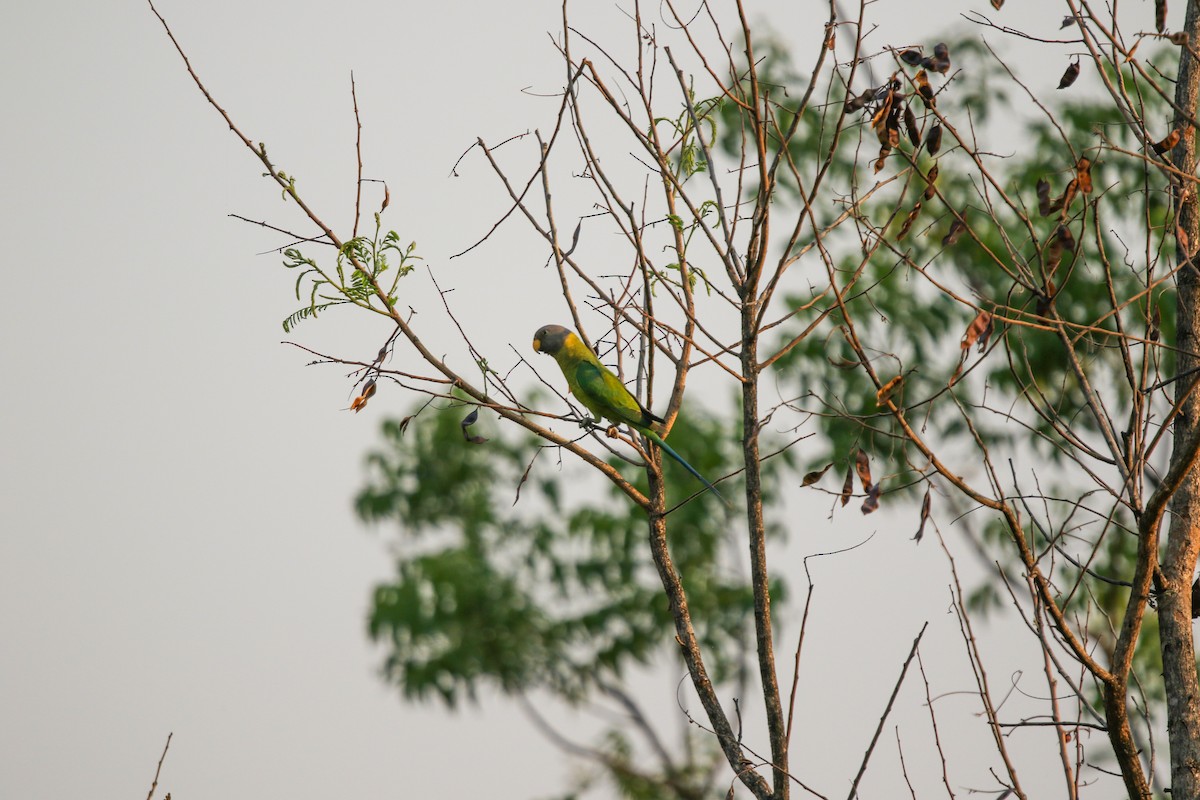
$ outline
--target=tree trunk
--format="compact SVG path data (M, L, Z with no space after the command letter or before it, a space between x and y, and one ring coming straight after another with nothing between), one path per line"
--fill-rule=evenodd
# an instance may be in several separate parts
M1192 627L1190 588L1200 546L1200 469L1192 468L1171 501L1169 532L1163 558L1158 610L1164 681L1166 687L1172 798L1200 798L1200 701ZM1183 235L1177 235L1177 257L1183 266L1177 274L1177 375L1187 375L1200 366L1197 337L1200 333L1200 266L1193 258L1200 240L1200 214L1195 183L1183 182L1176 191L1177 223ZM1186 119L1195 119L1200 66L1194 54L1200 42L1200 0L1188 0L1185 28L1191 43L1182 48L1176 93L1176 106L1187 114L1176 115L1175 125L1182 137L1171 155L1175 165L1189 176L1196 172L1196 130ZM1200 388L1193 379L1186 378L1176 383L1177 400L1184 397L1174 430L1174 459L1187 457L1185 451L1200 424Z

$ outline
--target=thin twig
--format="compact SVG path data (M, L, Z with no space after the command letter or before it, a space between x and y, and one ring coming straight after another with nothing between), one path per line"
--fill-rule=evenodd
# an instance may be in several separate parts
M173 732L169 732L164 748L157 765L152 784L148 793L147 800L152 800L157 787L161 769L171 742L173 736Z

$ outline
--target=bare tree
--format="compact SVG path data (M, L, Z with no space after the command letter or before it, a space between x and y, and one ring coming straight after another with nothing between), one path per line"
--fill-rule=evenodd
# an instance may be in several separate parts
M801 486L871 514L884 502L918 508L917 534L963 534L996 570L990 589L1025 623L1045 697L1042 717L1002 721L972 618L975 607L948 556L952 601L995 752L993 793L1001 797L1045 796L1009 745L1012 729L1052 728L1068 797L1094 782L1111 794L1095 764L1109 759L1131 798L1151 798L1157 781L1154 742L1167 731L1172 797L1200 797L1200 698L1191 628L1200 503L1196 275L1195 117L1200 10L1189 0L1183 30L1166 33L1166 0L1157 0L1152 34L1143 11L1065 0L1058 38L1020 31L973 12L976 27L1039 42L1050 59L1071 48L1059 85L1066 94L1083 74L1106 95L1083 103L1040 97L1013 65L971 36L959 42L868 44L868 3L820 5L819 41L803 73L793 73L785 51L752 27L742 2L656 5L651 13L635 0L629 8L627 41L605 43L574 27L565 2L556 40L564 67L561 101L550 126L503 142L477 141L463 157L487 165L511 208L497 226L523 220L543 241L572 328L650 409L662 409L661 436L685 426L684 398L700 384L736 395L736 419L721 426L737 445L735 462L715 483L742 487L738 514L727 516L700 484L670 478L657 445L634 430L602 429L572 405L556 372L459 320L440 285L442 309L461 333L461 360L425 338L403 300L416 252L381 225L390 198L385 188L372 234L362 235L362 153L352 230L341 234L206 89L167 27L197 86L310 226L285 253L305 304L284 327L342 304L389 318L395 330L372 360L319 355L354 369L360 409L386 381L448 407L473 406L459 424L463 450L516 465L518 493L546 448L589 465L621 492L648 536L644 557L658 575L677 651L705 714L701 724L730 771L697 779L675 764L650 720L618 683L623 649L611 665L565 670L478 642L482 670L518 696L543 678L569 693L599 692L623 707L660 757L661 770L643 773L629 760L559 740L643 789L692 798L738 782L758 799L829 795L790 762L803 635L778 654L768 542L771 470L810 432L822 441ZM711 639L692 608L701 592L678 567L680 540L712 522L745 551L755 694L761 698L767 753L751 751L728 691L747 674L713 667L738 638ZM421 598L401 585L379 595L377 625L394 637L393 675L408 687L445 676L412 652L399 620ZM943 750L920 646L924 627L913 624L916 637L848 792L854 798L914 660L923 678L937 751ZM478 606L527 608L521 584L495 562L473 562ZM535 450L508 449L473 432L481 409L537 439ZM1007 135L981 117L994 110L1028 116L1021 153L1006 157L988 138ZM595 210L563 209L554 189L568 171L587 183ZM395 478L388 491L416 505L419 488ZM307 256L314 243L334 248L333 263ZM955 512L944 531L931 521L938 505ZM981 77L990 71L1009 99L997 99ZM1104 730L1108 744L1079 741L1085 729ZM550 627L527 623L542 649ZM393 351L416 368L391 368ZM527 625L523 611L504 624Z

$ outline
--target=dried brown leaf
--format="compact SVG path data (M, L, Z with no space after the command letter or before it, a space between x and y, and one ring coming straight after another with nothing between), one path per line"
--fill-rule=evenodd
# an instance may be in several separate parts
M904 122L910 141L915 149L920 146L920 133L918 129L915 115L912 110L910 105L906 104L904 110Z
M949 381L948 386L953 387L961 375L962 371L966 364L972 345L978 345L978 352L983 352L994 330L994 316L989 312L981 310L968 327L960 343L961 353L959 362L954 373Z
M1069 206L1079 191L1082 190L1088 194L1092 189L1092 185L1090 179L1090 173L1088 173L1087 182L1086 184L1082 181L1076 178L1069 181L1062 196L1062 200L1061 207L1065 208Z
M867 496L861 507L862 514L866 515L872 513L878 509L881 490L881 486L877 485L873 485L867 491Z
M882 386L877 392L877 406L881 407L891 399L891 398L902 385L905 379L903 374L894 377Z
M902 241L906 238L914 222L920 213L921 209L921 203L919 200L908 213L896 237L897 242Z
M375 379L371 378L364 386L359 396L353 400L349 409L357 413L366 407L368 401L376 392L377 388Z
M966 229L965 223L960 218L956 217L952 222L948 231L942 240L942 245L945 247L951 246L956 243Z
M888 122L893 113L896 94L894 88L889 88L885 95L883 96L879 105L872 117L872 127L875 131L880 142L886 143L888 136L886 132L889 126Z
M877 173L882 170L886 162L887 157L890 153L892 148L886 144L881 147L879 156L877 160L874 164L874 172Z
M1077 178L1073 178L1067 185L1062 195L1050 202L1049 209L1051 213L1058 211L1069 206L1078 192L1079 188L1079 182Z
M933 91L928 79L926 71L922 68L914 77L914 82L917 87L918 93L927 108L931 108L935 107L936 103Z
M535 462L543 450L543 448L538 448L534 453L520 479L516 489L513 505L515 507L519 501L522 488L528 479Z
M968 327L960 343L960 347L963 351L967 351L974 345L978 343L980 353L984 350L993 330L993 315L985 310L981 310Z
M1075 61L1068 66L1062 76L1059 84L1057 88L1062 89L1070 87L1077 79L1080 73L1080 61Z
M960 359L955 371L949 381L947 386L953 387L961 375L969 354L969 350L963 349L961 354Z
M853 463L848 463L846 471L845 479L840 497L841 506L845 507L848 503L853 493L853 487L854 467Z
M1090 171L1093 162L1085 156L1080 158L1076 164L1076 179L1078 182L1078 189L1087 194L1093 192L1093 186ZM1069 201L1063 204L1067 205Z
M923 499L920 514L920 520L918 529L913 539L919 543L923 537L926 524L930 516L931 504L931 494L930 487L927 486L927 489Z
M936 155L940 149L942 140L942 128L940 124L935 124L930 129L926 136L925 143L926 152L930 155Z
M1178 143L1181 137L1180 129L1173 129L1170 134L1161 141L1153 144L1152 146L1157 155L1161 155L1168 151L1172 150Z
M1075 252L1077 245L1072 233L1065 223L1060 223L1055 229L1053 241L1058 243L1068 252Z
M939 43L934 46L933 57L922 60L922 66L928 69L944 74L948 73L951 66L951 62L949 56L948 46L944 43Z
M1155 9L1155 24L1157 32L1161 34L1164 32L1167 13L1167 0L1156 0Z
M1069 228L1061 222L1056 228L1049 242L1046 258L1046 263L1048 298L1053 298L1056 292L1052 283L1049 279L1057 269L1065 252L1074 252L1077 244Z
M862 487L864 491L869 491L872 485L872 479L868 455L861 447L856 450L854 467Z
M923 195L924 200L932 199L936 193L936 183L939 172L939 165L935 162L929 170L925 177L926 185Z
M865 108L873 98L874 92L871 88L862 92L859 96L848 97L844 105L844 113L851 113Z
M1046 254L1046 294L1049 298L1054 297L1057 291L1054 287L1054 282L1050 279L1062 262L1062 256L1064 252L1075 253L1075 237L1070 231L1066 224L1060 222L1050 238L1050 245Z
M1044 291L1038 294L1034 312L1039 316L1045 316L1049 314L1052 303L1058 291L1058 289L1052 279L1047 277Z
M1052 207L1049 195L1050 190L1050 186L1047 180L1043 178L1039 178L1037 182L1036 187L1039 205L1039 213L1043 216L1049 216L1054 210Z
M1060 243L1056 240L1052 239L1046 254L1046 259L1045 268L1047 275L1047 283L1051 288L1054 284L1049 280L1049 276L1054 274L1061 262L1062 254L1062 248ZM1040 309L1039 314L1043 313L1049 307ZM1053 289L1049 292L1053 295Z

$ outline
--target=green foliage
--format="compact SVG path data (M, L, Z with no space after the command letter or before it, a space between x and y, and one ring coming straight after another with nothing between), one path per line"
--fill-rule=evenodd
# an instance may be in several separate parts
M804 95L803 87L808 79L794 68L786 42L776 38L760 38L756 43L756 54L760 55L757 73L760 91L772 105L771 135L767 139L767 147L774 155L788 132L785 166L777 170L774 190L784 200L796 200L813 188L798 185L791 170L786 167L787 161L802 168L826 157L834 144L834 123L842 112L841 98L833 96L838 90L833 82L826 84L824 101L817 92L797 121L797 98ZM738 104L726 99L720 106L720 148L731 156L739 158L748 141L754 142L753 119ZM855 154L852 149L839 147L832 152L829 179L850 183L855 173ZM841 211L835 204L819 203L810 209L822 227L829 225ZM746 172L746 195L751 196L758 192L757 169ZM750 96L749 81L744 81L741 86L744 96Z
M298 323L309 318L316 318L318 313L336 305L340 304L340 301L332 301L308 306L304 306L298 309L283 321L283 329L285 333L289 332L296 327Z
M951 136L934 158L904 137L876 177L871 164L879 144L868 111L850 112L825 182L844 203L814 205L822 225L849 208L858 224L826 232L821 244L835 259L848 316L835 307L808 337L777 362L780 385L796 406L818 414L821 443L805 449L808 469L833 461L844 465L858 446L878 457L889 487L925 487L919 479L927 461L904 444L894 418L876 403L876 388L846 342L851 319L858 339L873 346L872 365L882 381L906 373L902 404L930 441L950 443L942 458L974 437L991 450L1004 446L1064 467L1079 451L1047 417L1070 420L1071 435L1087 443L1099 435L1061 335L1044 321L1051 307L1068 324L1072 343L1091 384L1102 388L1119 425L1132 399L1120 351L1114 344L1118 321L1111 298L1137 298L1118 315L1124 332L1145 336L1152 324L1165 342L1174 340L1173 282L1152 286L1168 269L1156 261L1169 239L1170 198L1160 177L1139 160L1116 153L1110 146L1138 153L1143 147L1111 101L1056 94L1055 125L1042 114L1023 121L1023 133L997 147L987 139L998 108L1013 113L1005 76L976 39L949 44L967 79L936 85L938 110L959 128L980 136L980 157L994 185ZM1078 505L1047 502L1043 527L1026 533L1042 553L1055 544L1088 560L1093 573L1128 582L1138 543L1122 510L1071 528ZM1054 582L1102 649L1111 647L1128 599L1128 589L1079 572L1066 558L1055 559ZM865 88L857 85L839 95L831 82L826 104L811 105L787 146L789 160L810 164L828 154L841 101ZM792 125L798 81L782 48L770 49L758 74L771 91L781 132ZM1164 701L1155 615L1149 614L1134 656L1142 694L1150 703ZM955 347L977 313L949 293L1032 325L997 325L983 354ZM1047 181L1051 198L1062 194L1082 155L1091 158L1092 194L1078 194L1061 213L1041 214L1037 182ZM984 526L983 543L1002 564L1012 564L1010 534L997 519ZM728 103L723 105L722 146L735 157L743 146L740 114ZM988 611L1010 604L1002 587L988 581L971 594L972 609ZM1060 221L1070 229L1079 246L1055 267L1048 251ZM818 303L779 329L777 344L790 342L828 304ZM1081 488L1064 486L1066 470L1044 473L1038 493L1077 497ZM796 201L807 191L780 170L780 199ZM1146 91L1146 118L1170 118L1170 111L1154 92ZM816 270L812 285L821 285L825 267L814 254L802 258L793 271ZM957 213L971 229L954 244L942 241ZM936 120L910 99L924 134ZM1114 79L1129 88L1141 80L1131 66ZM924 197L927 173L937 164L936 196ZM787 304L801 309L816 298L795 292ZM902 222L920 202L915 225L902 237ZM1073 531L1050 543L1039 531ZM915 70L896 64L903 87ZM1016 200L1015 211L999 198L999 191ZM965 354L965 375L956 381L956 368ZM1169 351L1158 366L1170 375ZM1151 231L1148 254L1138 243ZM1083 486L1085 504L1095 486Z
M703 150L715 143L717 132L717 114L722 104L721 97L709 98L696 102L694 90L689 89L689 108L685 107L676 118L662 117L654 118L654 128L665 127L672 136L664 145L663 150L671 150L670 142L677 142L677 149L674 150L673 175L681 183L686 182L691 176L707 171L707 162Z
M415 255L415 242L402 247L397 231L389 231L381 238L381 217L375 214L375 235L349 239L338 251L333 272L323 267L296 248L289 248L284 251L284 266L297 272L295 294L297 300L301 299L302 288L308 288L308 304L289 315L283 322L284 332L290 332L301 320L318 317L318 313L334 306L353 305L386 315L395 304L399 280L412 271L419 257ZM393 273L390 286L380 280L390 269ZM395 255L396 264L389 263L389 252Z
M915 368L906 378L904 403L919 408L923 427L950 441L966 433L961 411L954 403L934 402L952 385L961 350L955 347L976 313L930 282L934 281L988 310L1002 307L1033 321L1044 312L1045 298L1019 285L1013 276L1022 275L1046 282L1048 243L1061 219L1038 214L1037 181L1048 179L1054 196L1062 192L1081 153L1097 159L1098 133L1115 145L1137 150L1140 145L1110 102L1071 99L1055 110L1063 132L1043 117L1030 120L1009 153L982 157L1003 191L1025 206L1019 215L1000 202L982 206L979 172L967 153L947 143L935 160L901 136L900 155L891 155L878 179L900 178L859 201L858 228L844 226L825 235L822 244L836 257L848 312L862 341L888 344L873 362L882 381ZM1096 193L1069 206L1065 219L1080 247L1064 256L1048 289L1059 315L1079 329L1116 330L1102 264L1115 261L1113 293L1118 297L1134 297L1147 284L1147 270L1122 243L1150 225L1161 234L1169 210L1167 196L1152 184L1131 203L1109 202L1104 192L1144 186L1144 165L1134 158L1102 158L1091 167ZM836 308L818 328L778 363L783 384L819 416L827 447L808 449L810 467L845 458L857 445L900 466L909 459L898 447L894 420L876 404L875 387L844 342L847 320ZM967 407L982 403L986 392L994 408L1025 394L1037 405L1075 421L1085 436L1093 430L1060 338L1054 330L997 325L985 356L970 352L966 361L968 379L954 384L952 394ZM1009 100L990 68L995 63L976 40L951 42L956 61L972 78L951 83L938 97L938 109L951 120L981 122ZM867 112L852 112L826 180L847 197L861 197L857 185L871 177L871 159L854 157L878 146ZM1031 442L1043 456L1058 462L1067 449L1061 436L1045 419L1030 415L1025 428L1002 416L975 420L985 444ZM1121 391L1114 403L1129 402L1119 350L1097 332L1084 332L1077 343L1093 383ZM789 145L790 159L805 164L823 156L830 140L830 107L842 114L840 102L814 110L811 106ZM1167 284L1121 314L1126 329L1139 330L1158 307L1163 337L1172 335L1173 316ZM781 98L793 72L768 56L761 70ZM955 213L960 213L972 231L950 246L942 242ZM778 344L790 341L812 318L801 315L779 332ZM926 172L938 164L937 197L922 199ZM732 155L741 145L731 116L722 143ZM917 202L923 203L910 234L900 239L900 224ZM882 241L864 266L863 247L877 245L878 236L862 236L863 228L876 230ZM785 101L777 112L782 131L792 123ZM795 293L787 303L799 308L814 298ZM796 266L822 270L814 256ZM782 170L782 188L798 192ZM936 120L923 116L923 132Z
M637 768L639 752L632 739L619 729L612 729L606 733L601 747L605 755L608 775L621 797L627 800L662 800L666 789L670 790L670 795L686 799L717 796L715 792L706 793L700 790L711 778L709 764L721 757L710 738L688 734L693 741L689 743L690 747L709 751L708 755L713 761L703 760L692 764L689 768L678 768L669 774L661 776L647 773Z
M462 406L424 412L409 423L385 422L382 447L368 457L370 481L357 498L357 511L366 522L392 522L400 526L395 577L375 589L369 634L387 649L384 672L411 699L439 699L450 706L476 698L480 685L489 684L506 693L541 688L569 701L578 701L602 679L618 679L631 665L647 663L674 639L673 621L650 557L645 514L614 488L601 494L572 491L574 467L557 462L555 450L527 437L491 436L485 446L465 444L460 426ZM685 581L692 613L715 680L727 680L741 669L752 599L748 583L732 569L723 506L710 492L704 492L669 515L672 555ZM675 427L669 441L706 474L728 473L735 454L717 421L691 409ZM700 488L693 478L668 459L665 469L669 498L684 500Z

